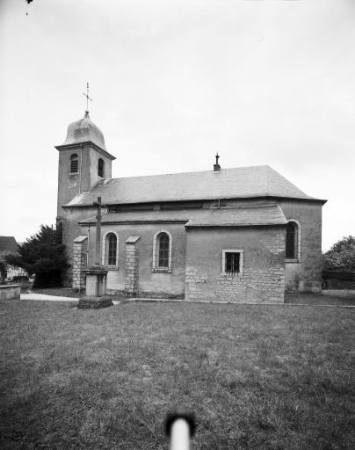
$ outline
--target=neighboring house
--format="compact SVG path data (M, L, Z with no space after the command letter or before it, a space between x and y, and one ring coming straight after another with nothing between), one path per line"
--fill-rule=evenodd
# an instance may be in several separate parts
M13 236L0 236L0 260L4 260L6 254L15 253L18 251L18 244ZM7 265L7 279L10 280L15 276L27 276L27 272L21 268L12 266L13 265Z
M83 266L95 263L96 207L92 204L101 196L103 206L101 239L102 251L102 264L108 267L108 291L148 297L172 297L196 300L242 302L283 302L285 289L292 290L318 291L321 287L321 258L322 206L326 201L308 196L270 167L266 166L221 169L217 160L211 171L126 178L112 178L112 162L115 158L106 149L103 134L86 113L84 118L69 125L65 143L56 147L59 152L59 172L57 221L63 223L63 238L73 269L66 277L74 288L83 287L84 277Z

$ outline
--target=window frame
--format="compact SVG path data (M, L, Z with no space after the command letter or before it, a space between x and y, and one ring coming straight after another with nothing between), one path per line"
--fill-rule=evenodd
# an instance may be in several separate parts
M301 228L300 224L297 220L293 219L289 219L286 225L285 244L285 259L286 263L297 263L301 262ZM294 246L294 257L292 258L287 257L287 225L292 223L295 227Z
M113 231L109 231L104 234L102 242L102 265L103 265L109 269L107 270L118 270L119 256L119 237L117 233ZM116 263L114 264L108 264L109 253L109 243L108 239L110 234L114 235L116 238Z
M172 273L172 236L168 231L164 230L160 230L155 233L153 240L153 249L152 268L152 272L159 273ZM168 267L163 267L159 266L160 252L160 246L159 237L161 234L165 234L169 237L168 260Z
M242 249L223 249L222 252L222 274L229 276L235 277L236 276L241 276L243 275L244 261L244 250ZM226 272L226 254L228 254L229 253L237 253L240 255L239 258L239 272L233 272L235 273L230 272Z

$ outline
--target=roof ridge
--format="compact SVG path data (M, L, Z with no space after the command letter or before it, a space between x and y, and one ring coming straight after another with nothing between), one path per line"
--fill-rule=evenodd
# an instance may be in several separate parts
M217 172L212 171L214 170L195 171L185 172L179 172L160 174L154 174L135 176L122 177L118 177L106 178L109 180L115 180L130 179L139 178L158 177L162 177L176 175L182 175L203 174L203 173L210 174L221 173L234 170L251 169L268 167L270 166L264 165L257 165L255 166L246 166L231 168L222 168Z

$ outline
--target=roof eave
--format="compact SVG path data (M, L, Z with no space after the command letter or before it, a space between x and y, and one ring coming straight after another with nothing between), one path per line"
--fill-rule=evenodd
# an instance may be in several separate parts
M276 223L253 223L233 224L190 224L186 223L185 228L212 228L219 227L217 228L224 227L239 227L237 228L244 227L248 227L269 226L284 226L288 223L287 222L283 222L283 223L278 222Z
M111 160L116 160L116 158L107 151L96 144L90 141L85 141L85 142L69 144L65 144L56 146L54 147L59 151L72 150L78 148L82 148L89 145L91 146L97 151L104 156Z
M287 200L307 202L314 203L321 203L323 206L328 200L309 197L304 198L302 197L286 197L266 195L262 195L258 196L249 196L227 197L209 197L188 199L188 200L179 198L171 199L153 199L142 201L116 202L104 201L104 206L122 205L131 204L136 204L157 203L187 201L196 201L203 202L212 201L245 200L258 200L262 199L271 200ZM67 204L62 206L63 208L74 207L86 207L91 206L91 203L80 203L76 204Z

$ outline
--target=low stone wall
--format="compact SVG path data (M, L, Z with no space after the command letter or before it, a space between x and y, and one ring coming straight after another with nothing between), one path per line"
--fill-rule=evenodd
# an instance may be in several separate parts
M0 285L0 300L5 300L20 299L21 286L19 285Z
M322 290L321 294L326 296L337 297L353 297L355 300L355 290Z
M346 280L328 279L324 281L323 280L323 285L324 289L331 290L355 290L355 281Z

